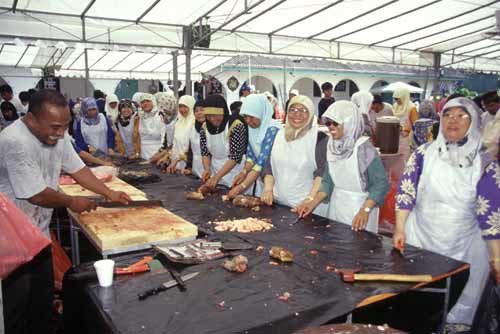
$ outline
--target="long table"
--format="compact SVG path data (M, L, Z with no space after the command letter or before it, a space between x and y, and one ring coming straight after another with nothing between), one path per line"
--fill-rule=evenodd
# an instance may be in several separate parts
M296 217L288 208L280 206L263 207L259 213L222 202L218 193L201 202L185 200L185 192L199 186L199 181L187 177L162 175L162 182L140 186L150 199L161 199L167 209L204 229L214 230L209 221L251 217L270 218L275 227L272 231L247 234L237 234L255 246L264 246L264 251L251 250L240 252L249 258L249 269L244 273L230 273L221 268L221 259L203 264L176 268L182 273L199 272L198 276L187 282L188 289L184 292L174 288L143 301L137 300L137 294L171 279L170 273L148 273L116 279L111 289L98 287L91 263L81 265L66 276L64 283L64 293L66 328L73 333L288 333L310 326L318 326L332 319L349 313L357 308L372 304L413 289L425 289L446 294L444 308L448 309L450 277L468 271L469 265L428 251L408 246L403 256L392 251L392 241L388 238L367 232L353 232L349 226L318 217L308 218L293 226ZM431 274L435 284L427 285L421 284L381 282L345 283L332 268L361 268L365 273ZM273 264L268 254L271 246L284 246L291 250L295 257L293 264ZM144 255L144 252L116 257L117 265L130 263ZM213 236L221 239L234 237L234 233L217 233ZM278 298L286 292L291 295L286 303ZM445 285L445 289L433 287L438 283Z

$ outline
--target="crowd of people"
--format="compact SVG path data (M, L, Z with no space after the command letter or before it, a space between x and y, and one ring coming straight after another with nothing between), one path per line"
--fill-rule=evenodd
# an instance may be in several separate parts
M48 233L51 207L68 207L77 212L95 209L95 205L90 200L69 198L57 192L57 178L62 170L72 175L78 183L113 200L125 202L130 198L125 194L111 191L95 179L82 163L108 165L112 156L146 160L161 167L167 173L193 174L209 189L227 187L229 200L242 193L257 196L267 205L278 203L289 207L301 218L313 213L351 226L354 231L365 230L378 233L379 208L383 206L389 185L380 154L374 144L377 131L377 118L390 116L397 117L401 125L400 148L408 157L396 197L396 223L393 241L396 248L403 250L406 243L445 255L471 264L470 277L458 301L448 315L448 324L470 326L490 272L500 284L500 168L499 164L500 100L497 92L489 92L474 101L458 95L451 95L441 104L426 99L415 106L407 89L398 89L393 93L394 105L384 102L381 96L365 92L356 92L350 101L336 101L332 96L332 84L322 84L324 96L316 107L308 96L292 90L282 116L273 95L247 93L242 100L229 105L221 94L214 94L197 101L192 96L184 95L177 99L171 92L137 93L130 99L118 99L117 95L99 92L93 96L68 102L57 92L44 90L20 93L18 101L8 86L1 86L0 149L0 189L22 209L44 233Z

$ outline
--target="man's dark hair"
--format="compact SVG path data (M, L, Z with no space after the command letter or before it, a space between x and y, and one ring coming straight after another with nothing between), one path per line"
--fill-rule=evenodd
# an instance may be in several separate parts
M10 93L12 94L13 92L12 87L10 85L6 84L5 84L1 86L0 87L0 94L5 93Z
M14 105L10 102L6 101L3 101L0 105L0 109L2 112L7 111L13 111L15 114L17 111L17 110Z
M491 91L489 92L485 92L487 93L483 94L481 99L484 104L496 103L500 102L500 98L497 93L496 91Z
M231 102L230 109L232 113L235 111L239 111L241 107L242 103L241 101L236 101L232 103Z
M100 90L95 90L93 94L94 95L94 99L105 98L105 96L104 92L103 92Z
M31 97L30 93L26 91L23 91L19 93L19 98L21 102L28 102L30 101L30 97Z
M50 105L58 107L64 108L68 106L67 102L63 95L58 92L54 90L48 89L41 89L31 96L29 105L28 112L30 112L36 116L45 110L47 105Z
M333 85L329 82L326 82L322 84L321 87L322 91L329 90L333 89Z
M32 88L28 90L28 92L30 95L31 96L37 92L37 90L33 88Z
M375 94L377 95L373 95L373 99L372 104L374 103L383 104L383 99L381 95Z

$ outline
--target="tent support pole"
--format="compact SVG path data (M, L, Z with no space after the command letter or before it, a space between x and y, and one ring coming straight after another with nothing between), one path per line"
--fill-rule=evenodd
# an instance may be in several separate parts
M85 73L85 81L86 79L85 86L85 95L86 97L90 96L89 85L89 76L88 55L88 51L86 43L86 34L85 21L85 17L83 16L81 17L82 25L82 40L84 44L85 42L84 53Z
M178 51L174 51L170 54L172 54L173 72L173 88L175 97L178 98L179 96L178 74L178 61L177 57L178 55Z

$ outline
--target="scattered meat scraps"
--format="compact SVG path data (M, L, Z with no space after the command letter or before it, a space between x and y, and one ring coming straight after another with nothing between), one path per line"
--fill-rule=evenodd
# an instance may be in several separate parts
M270 257L281 261L282 262L293 262L293 254L288 250L284 248L280 247L272 247L270 251L269 252Z
M223 264L221 265L227 270L233 272L239 272L241 273L246 271L248 266L248 260L245 256L241 255L238 255L229 260L225 260Z
M287 302L291 295L290 293L286 292L284 293L280 296L277 298L282 301Z
M225 231L247 233L261 231L267 231L274 227L274 225L259 219L250 217L245 219L232 220L213 222L207 222L210 224L216 224L215 230L220 232Z

